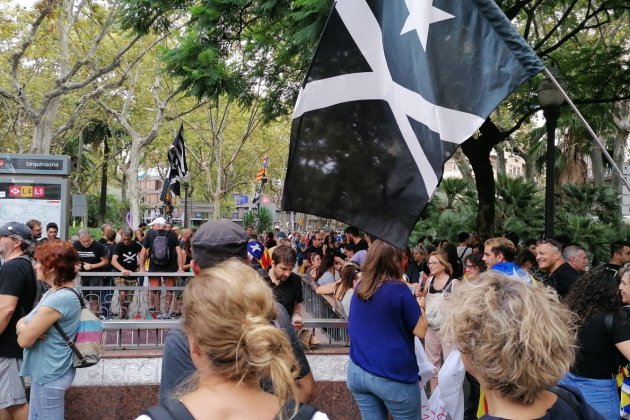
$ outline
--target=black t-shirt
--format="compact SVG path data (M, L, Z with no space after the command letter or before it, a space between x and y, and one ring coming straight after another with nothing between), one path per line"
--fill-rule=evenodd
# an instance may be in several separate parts
M97 264L101 262L101 258L108 255L107 248L98 241L93 241L89 248L84 247L79 241L75 241L73 245L77 251L79 258L82 263L81 271L87 271L83 269L83 263L93 264ZM97 271L106 271L106 267L100 269Z
M322 257L323 259L323 251L322 247L316 247L313 245L308 246L305 251L305 256L307 257L311 255L312 253L316 253Z
M279 303L286 309L289 316L293 315L295 303L296 304L303 302L302 283L300 276L294 273L291 273L288 278L277 285L274 284L268 274L264 278L271 288L272 287L275 299Z
M158 234L162 235L166 234L170 257L168 265L158 265L149 257L149 271L158 272L175 272L178 268L178 257L176 249L179 245L179 240L174 232L163 230L158 231L150 230L142 241L142 246L148 250L150 255L152 251L153 242Z
M16 326L18 320L29 313L33 308L36 295L36 289L35 274L31 262L22 258L14 258L4 263L0 268L0 295L6 295L18 297L18 301L14 312L7 326L0 336L0 357L15 358L22 359L23 351L17 343Z
M365 239L361 239L354 245L354 249L355 255L358 251L363 250L368 250L368 244L366 240Z
M118 258L117 261L121 266L127 270L132 271L136 271L139 265L138 258L138 254L142 251L142 247L139 242L134 241L131 245L126 245L122 242L115 245L112 256L117 254Z
M555 288L557 292L560 297L564 297L567 295L579 276L579 274L572 266L565 262L556 269L549 277L548 282Z
M606 330L605 323L605 314L601 313L596 313L589 318L580 328L578 332L578 347L574 364L570 371L579 376L594 379L610 379L612 375L618 372L619 360L617 350L614 344L630 340L630 323L623 317L618 314L614 314L611 334Z

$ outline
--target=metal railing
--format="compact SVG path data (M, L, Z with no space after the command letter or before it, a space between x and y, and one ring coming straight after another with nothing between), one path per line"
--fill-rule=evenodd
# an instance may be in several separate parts
M111 349L158 348L162 346L168 330L179 322L177 318L181 315L182 293L188 280L195 274L188 272L154 272L130 273L123 284L120 272L80 272L77 286L94 312L101 315L106 329L105 347ZM347 345L349 341L346 316L340 304L329 296L322 296L315 293L316 283L308 278L303 277L302 287L305 311L314 319L306 317L304 321L305 328L319 328L329 337L329 344L340 345ZM157 287L146 286L148 277L174 278L174 286L165 286L163 279Z
M189 278L195 274L188 272L147 272L137 273L133 272L127 277L121 277L121 272L80 272L78 288L94 312L104 319L119 319L152 320L172 317L177 318L181 312L181 295ZM148 286L148 277L153 278L161 278L157 287ZM165 285L171 281L166 279L172 279L172 285Z
M179 324L180 320L154 320L150 322L131 320L105 320L103 323L105 330L105 349L139 349L160 348L163 346L166 335L170 329L175 327ZM330 330L334 329L347 330L347 320L339 319L309 319L304 321L304 328L320 328L324 330ZM333 344L331 336L329 344Z
M349 343L349 338L347 330L347 317L340 302L337 301L330 296L318 295L315 290L318 285L315 281L306 276L302 276L302 288L304 309L315 318L322 319L345 320L344 327L339 327L327 326L321 329L330 337L330 340L344 345Z

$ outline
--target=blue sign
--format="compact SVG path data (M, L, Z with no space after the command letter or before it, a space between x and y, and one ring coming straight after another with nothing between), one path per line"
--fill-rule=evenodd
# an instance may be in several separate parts
M249 199L248 195L242 194L233 194L233 196L235 200L237 206L241 206L245 205L249 203Z

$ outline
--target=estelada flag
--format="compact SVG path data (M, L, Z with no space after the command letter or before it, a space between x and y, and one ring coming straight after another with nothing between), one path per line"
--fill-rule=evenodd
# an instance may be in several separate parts
M281 208L338 220L355 226L399 247L405 247L410 232L435 190L443 174L443 165L462 142L469 138L507 95L544 68L542 62L514 28L493 0L338 0L334 5L301 90L294 110L286 178Z

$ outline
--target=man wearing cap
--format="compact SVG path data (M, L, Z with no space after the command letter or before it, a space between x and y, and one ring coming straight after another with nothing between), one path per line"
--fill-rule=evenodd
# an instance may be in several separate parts
M200 226L191 239L192 255L191 268L196 275L205 268L209 268L225 260L232 258L238 258L248 265L247 254L247 248L248 236L241 227L228 220L206 222ZM173 390L191 375L195 369L190 356L188 341L181 328L177 327L170 330L164 342L162 373L160 384L160 401L164 402L170 398ZM276 318L274 323L288 335L296 358L300 365L300 372L297 382L299 390L299 402L308 403L313 399L314 385L314 380L307 360L296 334L288 314L282 305L276 303Z
M150 255L148 272L164 272L168 273L183 272L183 260L180 256L181 252L179 241L176 234L170 230L166 230L167 222L163 217L157 217L148 225L153 228L146 235L141 244L143 248L139 255L139 272L145 271L145 262L148 255ZM150 305L149 312L153 318L167 318L171 315L170 312L173 295L173 290L167 291L165 297L165 306L163 314L160 307L161 303L160 297L161 293L155 289L161 286L161 278L165 287L175 287L176 277L151 277L150 275L149 280L150 289L149 294ZM167 254L163 260L159 259L157 241L166 240Z
M282 231L278 231L275 236L277 244L277 245L269 249L269 253L271 258L272 258L274 249L275 249L279 246L284 245L290 245L290 242L288 241L287 234Z
M31 229L23 223L12 222L0 227L0 257L4 260L4 264L0 267L0 409L6 409L10 417L14 419L26 419L28 415L28 407L23 385L19 373L23 353L17 342L16 327L18 319L32 310L36 296L36 280L32 264L28 257L28 251L34 243Z

